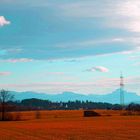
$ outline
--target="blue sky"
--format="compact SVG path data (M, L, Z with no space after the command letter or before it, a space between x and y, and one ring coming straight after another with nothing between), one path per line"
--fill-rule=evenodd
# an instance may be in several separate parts
M18 0L1 0L0 3L0 87L10 90L23 91L33 91L44 92L52 94L56 93L60 93L64 91L71 91L86 94L102 94L111 92L119 87L119 81L120 71L123 71L125 79L126 87L125 85L126 90L137 92L138 95L140 91L139 85L140 81L139 70L140 72L140 46L139 48L140 40L140 0L93 0L46 0L24 0L23 2Z

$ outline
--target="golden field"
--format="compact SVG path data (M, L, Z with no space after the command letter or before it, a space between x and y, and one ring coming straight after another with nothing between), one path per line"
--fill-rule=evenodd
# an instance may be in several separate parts
M83 117L83 112L84 111L80 110L78 111L43 111L39 112L33 111L29 112L22 112L18 113L18 116L23 121L14 121L0 122L0 140L140 140L140 116L125 116L119 115L123 112L117 111L95 110L103 116L97 117ZM11 113L16 116L17 114L17 113Z

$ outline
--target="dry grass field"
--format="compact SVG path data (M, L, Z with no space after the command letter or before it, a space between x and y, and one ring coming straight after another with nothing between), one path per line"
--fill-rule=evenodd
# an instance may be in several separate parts
M0 122L0 140L140 140L140 116L120 116L120 112L118 111L114 111L96 110L103 116L97 117L83 117L83 112L84 111L81 110L77 111L52 111L30 112L22 112L19 114L20 118L23 121L14 121Z

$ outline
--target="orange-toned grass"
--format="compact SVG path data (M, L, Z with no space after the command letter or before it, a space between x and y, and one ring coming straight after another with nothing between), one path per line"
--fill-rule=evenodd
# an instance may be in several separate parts
M140 140L140 116L120 116L120 111L115 111L97 110L95 110L104 116L98 117L83 118L83 111L81 110L78 111L41 111L39 114L39 119L36 119L36 112L21 112L20 115L21 119L27 119L26 121L0 122L0 140L126 140L124 139L129 140L129 139L134 140Z

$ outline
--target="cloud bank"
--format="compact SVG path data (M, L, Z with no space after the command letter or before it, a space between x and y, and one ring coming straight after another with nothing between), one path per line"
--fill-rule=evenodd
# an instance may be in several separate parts
M20 2L16 0L7 0L6 3L12 4L8 10L2 10L6 13L10 13L18 11L15 20L12 16L14 23L14 25L5 31L1 32L0 45L0 51L4 48L7 53L1 57L4 59L13 59L13 60L25 58L30 59L54 59L75 58L88 56L92 56L116 53L121 53L130 51L137 50L140 41L140 37L137 33L139 32L140 10L140 2L137 0L127 0L123 1L119 0L118 1L108 0L91 1L90 0L84 1L76 0L78 1L69 1L65 2L63 1L59 2L55 0L53 2L50 0L46 1L42 0L43 5L38 2L37 0L28 2ZM10 24L11 22L7 20L4 16L0 16L0 27ZM21 51L17 52L9 51L12 47L13 50L18 48L20 46ZM4 0L0 2L1 6L5 1ZM14 5L19 4L17 9ZM38 4L38 9L34 6ZM44 5L45 6L49 7L44 9ZM31 14L29 19L29 13Z

